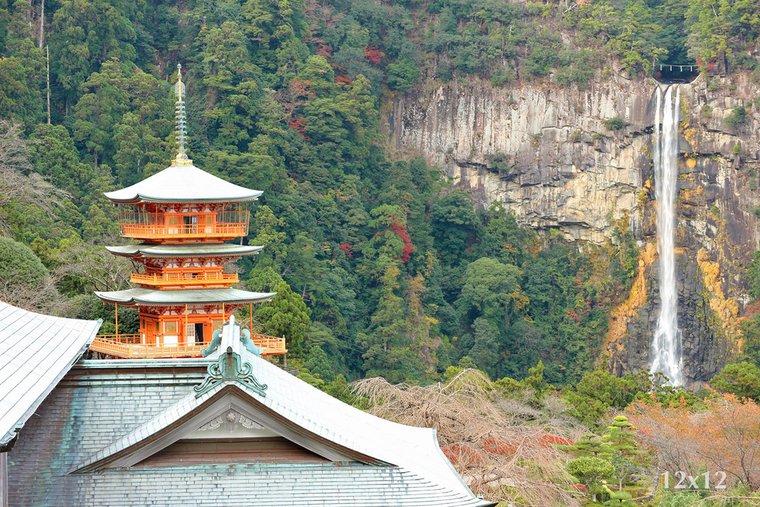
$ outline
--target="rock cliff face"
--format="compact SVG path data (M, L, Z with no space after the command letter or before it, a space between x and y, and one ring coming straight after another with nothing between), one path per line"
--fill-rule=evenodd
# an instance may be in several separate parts
M630 80L615 76L597 79L587 90L538 84L498 89L483 81L439 84L429 80L417 93L391 98L385 106L385 125L389 147L400 156L421 156L442 169L455 184L470 191L480 207L499 202L523 224L538 229L558 228L568 239L601 243L612 239L614 221L627 220L642 246L656 243L652 154L654 80ZM747 297L743 275L752 252L758 247L757 191L760 167L760 104L752 106L760 88L745 76L702 78L682 86L681 162L679 182L678 230L679 324L683 332L685 377L691 382L706 380L717 371L739 341L738 323ZM647 367L651 334L656 322L658 304L656 262L642 262L639 284L644 293L628 301L629 308L613 313L605 347L611 368L619 373ZM728 128L726 120L737 106L744 106L748 113L744 124Z

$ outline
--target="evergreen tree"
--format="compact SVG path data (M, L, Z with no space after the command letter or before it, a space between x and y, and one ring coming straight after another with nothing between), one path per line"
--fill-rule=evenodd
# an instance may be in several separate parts
M261 332L268 335L285 338L288 349L296 358L305 354L306 340L306 332L310 325L310 311L300 296L294 292L286 282L270 267L257 268L252 274L249 285L252 289L263 292L276 292L271 302L258 304L254 309L254 319Z

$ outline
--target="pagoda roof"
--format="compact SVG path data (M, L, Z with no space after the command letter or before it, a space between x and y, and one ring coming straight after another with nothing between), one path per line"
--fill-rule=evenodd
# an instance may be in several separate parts
M0 452L12 444L19 431L60 380L87 349L103 321L68 319L33 313L0 301Z
M126 188L105 193L106 197L117 203L162 202L242 202L256 200L264 192L238 186L202 170L192 165L173 165L160 172Z
M154 245L139 245L107 246L106 249L114 255L129 257L180 257L213 256L234 257L252 255L258 253L264 246L244 245L240 245L225 243L221 244Z
M169 306L181 304L249 303L254 303L268 301L277 293L268 293L252 292L230 288L218 289L159 290L140 288L133 288L128 290L105 292L94 292L98 297L108 302L126 305L147 306Z

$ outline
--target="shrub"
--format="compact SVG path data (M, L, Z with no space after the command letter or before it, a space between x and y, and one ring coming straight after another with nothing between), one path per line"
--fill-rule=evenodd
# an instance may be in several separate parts
M411 91L420 76L419 66L412 60L408 58L401 58L398 62L387 65L388 85L391 89L404 93Z
M590 50L584 49L577 51L566 50L561 53L559 58L560 64L556 72L555 78L560 84L567 85L573 84L577 86L581 89L585 89L594 75L596 66L593 60L593 54Z
M39 310L52 303L55 295L48 271L34 252L26 245L6 237L0 237L0 300L25 308Z
M551 70L555 67L558 61L557 49L551 45L537 44L531 48L530 54L525 63L524 66L527 75L537 77L547 76Z
M738 106L733 109L725 119L724 122L724 126L732 130L738 130L742 128L745 124L747 119L747 112L745 106Z
M618 116L606 119L604 122L604 125L607 130L614 131L618 131L623 129L627 127L628 123L624 120Z
M506 67L494 71L491 77L491 81L493 85L498 87L506 85L511 83L514 79L514 71L510 67Z
M747 273L749 280L749 293L754 298L760 298L760 250L755 251ZM757 215L760 208L755 210Z
M450 81L453 76L453 69L450 63L446 61L440 61L436 67L435 76L439 79L446 81Z
M605 480L611 479L615 471L614 467L608 460L590 456L585 456L569 461L565 469L581 483L587 486L595 501L595 495L599 490Z

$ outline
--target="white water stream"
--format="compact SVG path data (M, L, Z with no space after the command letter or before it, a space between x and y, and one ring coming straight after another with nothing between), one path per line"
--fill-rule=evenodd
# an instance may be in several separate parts
M655 131L654 155L657 214L656 224L658 241L660 310L651 347L651 373L661 372L669 378L672 385L683 385L682 367L681 336L678 326L678 295L676 287L674 242L676 217L675 206L676 190L678 178L678 154L680 98L680 91L678 84L668 87L663 97L659 85L656 92Z

